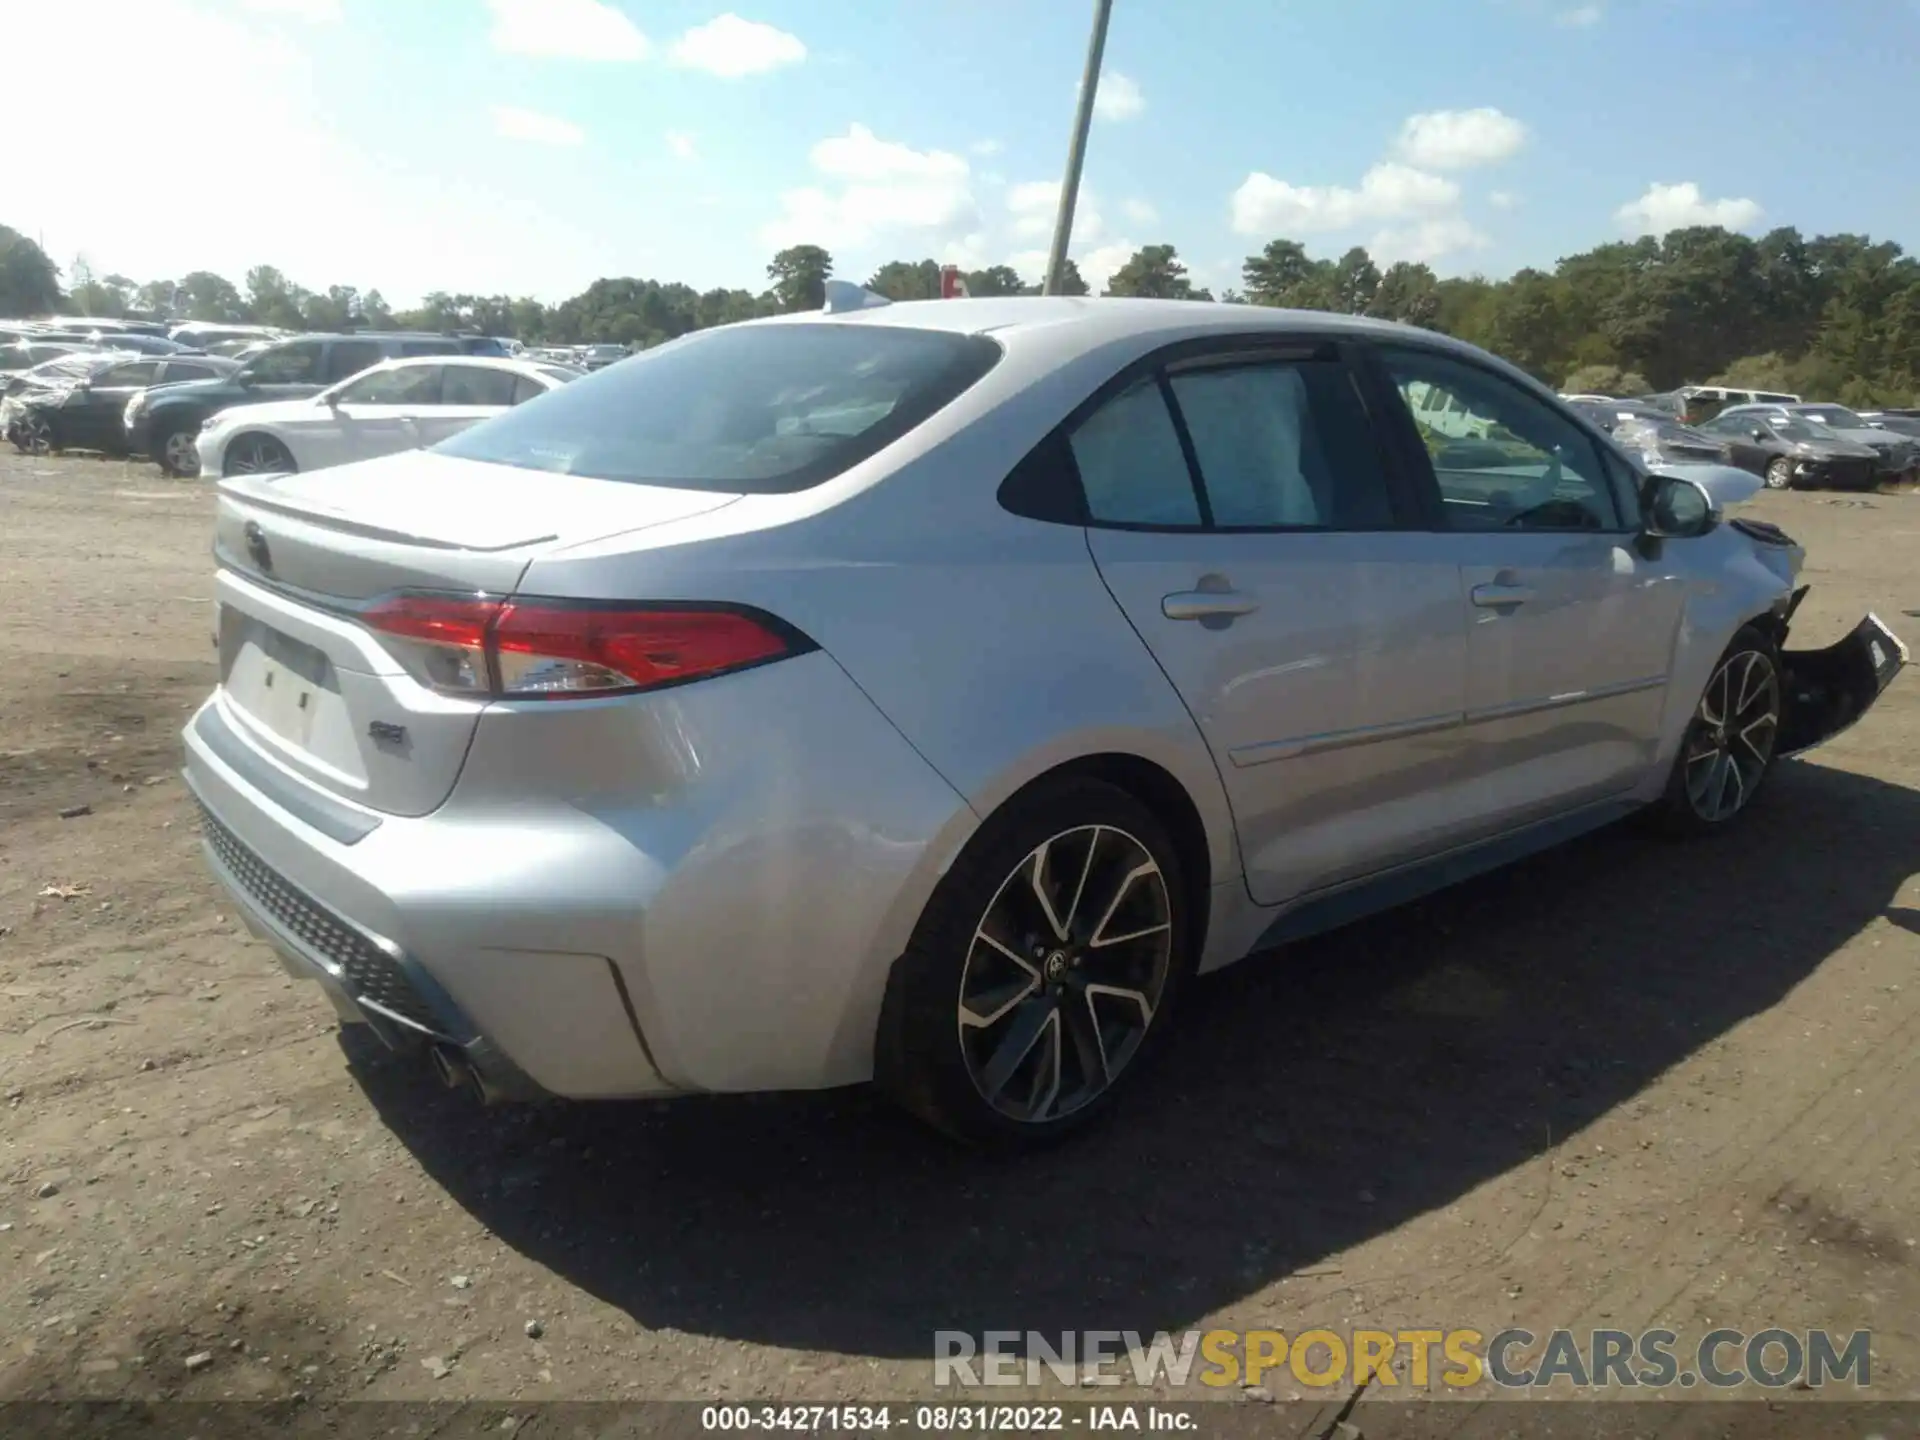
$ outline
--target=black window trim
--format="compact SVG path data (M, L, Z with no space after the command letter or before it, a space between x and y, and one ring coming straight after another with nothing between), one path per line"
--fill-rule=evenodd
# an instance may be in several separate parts
M1413 419L1392 378L1384 352L1395 351L1427 355L1462 366L1516 390L1568 421L1595 449L1595 458L1609 495L1615 497L1616 509L1620 509L1616 490L1606 464L1607 451L1619 451L1610 439L1585 417L1543 389L1531 389L1516 378L1466 352L1413 339L1396 338L1391 341L1364 341L1365 360L1387 411L1386 429L1392 432L1401 463L1410 467L1422 492L1428 531L1449 534L1484 534L1637 535L1644 531L1644 517L1624 515L1620 527L1584 528L1533 526L1511 529L1463 530L1449 524L1437 475Z
M1182 534L1380 534L1422 529L1427 521L1417 485L1384 432L1378 396L1368 378L1359 346L1344 337L1297 332L1261 332L1177 341L1132 361L1094 390L1013 466L997 491L1001 507L1023 518L1103 530ZM1283 524L1216 525L1189 428L1171 384L1173 377L1202 371L1304 362L1340 363L1354 388L1375 443L1393 517L1389 524L1363 527ZM1069 440L1089 417L1123 393L1150 379L1156 386L1178 438L1201 516L1199 524L1104 520L1092 517Z
M348 399L343 395L338 397L343 404L380 405L392 406L400 404L440 404L439 398L444 392L446 363L435 356L435 364L431 367L438 372L433 394L435 398L429 401L381 402L357 401ZM369 379L364 370L339 381L332 382L335 386ZM395 367L395 369L383 373L395 373L401 369L412 370L430 368L425 366ZM395 357L386 356L367 369L372 369Z

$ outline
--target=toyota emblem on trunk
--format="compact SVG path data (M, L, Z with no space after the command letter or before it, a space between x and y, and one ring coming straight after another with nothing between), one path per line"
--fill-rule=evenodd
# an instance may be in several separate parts
M269 573L272 568L271 554L265 534L258 522L248 521L244 529L244 536L249 556L260 571Z

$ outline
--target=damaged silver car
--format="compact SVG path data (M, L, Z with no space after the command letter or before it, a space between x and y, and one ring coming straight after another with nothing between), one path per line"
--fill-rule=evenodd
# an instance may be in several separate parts
M836 284L826 309L696 333L580 379L429 449L307 474L224 479L216 524L219 685L185 735L210 861L253 929L356 1021L485 1098L635 1096L879 1084L942 1129L986 1144L1040 1141L1092 1119L1148 1070L1192 977L1642 811L1681 832L1721 832L1748 811L1774 763L1858 721L1906 659L1876 619L1824 651L1790 646L1802 550L1775 528L1726 515L1760 480L1722 465L1664 465L1654 475L1521 371L1440 334L1349 317L1207 303L1053 297L888 303Z

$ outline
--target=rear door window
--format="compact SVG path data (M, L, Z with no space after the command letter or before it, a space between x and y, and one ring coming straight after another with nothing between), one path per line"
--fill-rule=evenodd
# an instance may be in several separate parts
M847 470L913 429L978 380L999 359L999 346L986 337L871 323L798 323L732 327L695 333L565 385L537 405L511 409L435 446L440 453L532 470L574 474L616 481L725 492L786 493L807 489Z
M362 341L339 341L332 344L328 351L324 381L330 384L355 375L384 359L382 347L376 342Z
M505 407L514 403L515 376L512 372L478 366L457 364L446 366L441 404L452 406L481 407L495 406Z

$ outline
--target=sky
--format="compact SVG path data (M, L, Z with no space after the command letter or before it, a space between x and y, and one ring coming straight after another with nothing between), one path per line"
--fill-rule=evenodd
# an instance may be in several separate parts
M605 274L760 290L774 249L816 242L855 280L892 257L1042 272L1093 8L1080 0L0 0L8 63L9 179L0 221L39 239L57 264L146 281L208 268L238 281L263 262L310 289L353 284L403 306L430 290L565 298ZM1173 243L1201 285L1235 287L1243 258L1280 236L1330 258L1364 243L1380 262L1424 260L1439 273L1504 275L1609 241L1694 224L1866 233L1920 250L1920 0L1122 0L1115 0L1072 252L1095 289L1138 245Z

